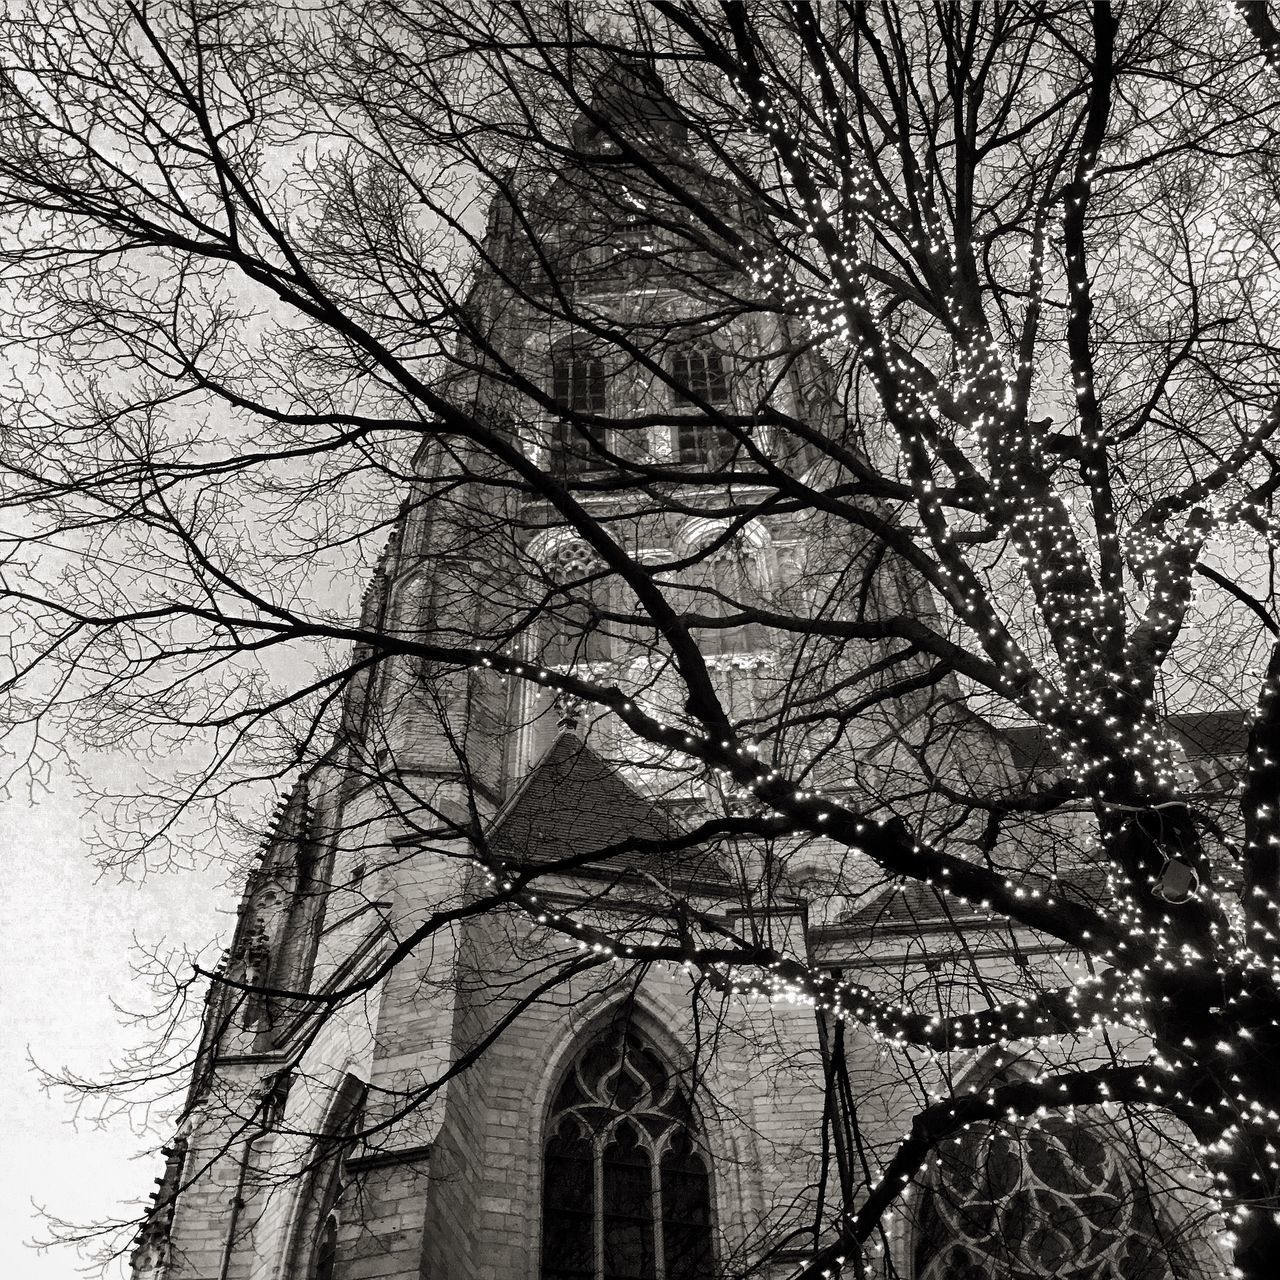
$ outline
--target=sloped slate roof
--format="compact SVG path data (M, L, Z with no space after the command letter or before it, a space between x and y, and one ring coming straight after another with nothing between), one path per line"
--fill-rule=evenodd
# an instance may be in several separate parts
M1249 729L1244 711L1231 710L1227 711L1186 713L1171 717L1169 722L1175 733L1181 738L1190 758L1244 755L1247 748Z
M1233 709L1216 711L1182 713L1169 716L1166 722L1167 727L1182 744L1190 759L1241 755L1246 751L1248 733L1245 712ZM1040 725L1010 727L1003 731L1016 767L1023 770L1051 767L1056 763L1056 750Z
M487 836L492 854L509 862L543 864L602 850L625 842L670 840L680 830L660 809L629 786L613 768L569 730L562 733L532 769L508 803L496 815ZM677 871L685 878L708 878L720 874L708 850L683 850L670 854L628 849L602 861L596 869L648 871L666 878Z
M839 922L842 927L861 928L892 924L908 926L944 918L945 910L940 895L933 887L915 881L888 888L860 905L856 910ZM952 907L953 914L958 917L967 916L973 913L957 902Z
M985 917L987 913L943 896L935 887L915 881L909 881L876 894L839 922L837 928L862 928L899 926L908 931L915 926L954 918L958 920ZM1081 866L1054 882L1033 873L1027 875L1024 884L1053 892L1065 900L1096 907L1105 905L1109 897L1105 867ZM996 912L994 919L998 921L1002 918Z

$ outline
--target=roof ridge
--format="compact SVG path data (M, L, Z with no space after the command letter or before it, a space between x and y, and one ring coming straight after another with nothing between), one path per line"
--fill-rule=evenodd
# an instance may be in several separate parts
M654 801L631 785L618 769L573 731L566 728L556 737L487 826L485 835L491 849L504 857L503 845L510 845L516 861L534 862L574 855L585 855L629 838L641 841L660 840L673 836L680 828Z
M494 814L487 825L486 834L491 834L499 828L512 810L525 795L538 775L544 770L552 754L565 737L573 738L584 750L591 750L574 730L563 727L528 769L513 792ZM598 759L597 753L591 752Z

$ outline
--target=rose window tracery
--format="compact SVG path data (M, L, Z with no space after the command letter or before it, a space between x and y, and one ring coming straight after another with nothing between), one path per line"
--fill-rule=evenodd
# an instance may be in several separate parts
M974 1129L946 1149L931 1184L922 1197L917 1223L914 1274L917 1280L1189 1280L1190 1273L1178 1262L1178 1249L1157 1220L1123 1143L1103 1126L1051 1115L1026 1128Z
M558 589L549 594L542 630L541 653L543 663L555 667L569 667L609 659L611 651L610 634L601 616L609 601L610 581L602 575L606 566L588 543L579 538L566 538L545 549L537 558L542 571Z
M587 542L578 538L566 538L557 543L547 551L541 559L544 570L558 583L577 581L602 570L604 566L600 558Z

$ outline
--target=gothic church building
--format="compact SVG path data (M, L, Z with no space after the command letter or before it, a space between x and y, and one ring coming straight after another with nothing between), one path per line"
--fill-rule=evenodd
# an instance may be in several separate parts
M997 1055L926 1062L798 999L724 990L680 961L681 943L722 931L920 1005L950 1012L1069 972L1072 958L918 887L873 882L847 853L816 842L682 841L708 814L749 812L750 801L656 753L645 757L597 707L483 670L460 673L400 656L360 667L333 747L307 768L279 812L248 883L220 984L211 992L190 1103L132 1260L135 1280L707 1280L721 1276L786 1277L837 1233L842 1187L857 1196L934 1091L1026 1069ZM572 485L584 510L665 572L671 598L702 602L807 590L868 550L780 514L730 526L743 494L714 484L669 500L610 489L606 457L713 471L745 443L689 405L741 406L765 385L786 411L824 430L842 411L824 397L816 356L780 361L788 342L776 317L718 315L725 270L712 249L690 249L674 274L669 227L584 207L585 180L567 168L520 198L533 226L517 224L513 199L495 199L449 395ZM1185 1178L1154 1175L1158 1130L1130 1141L1083 1116L1001 1139L969 1134L914 1182L869 1244L868 1275L917 1280L1070 1276L1085 1280L1195 1280L1214 1267ZM522 644L531 667L615 679L660 714L670 681L654 638L629 630L596 551L462 447L433 440L419 452L417 474L363 604L369 631ZM871 708L832 771L873 791L915 751L959 770L973 788L1051 768L1034 733L997 731L961 708L953 687L923 689ZM726 704L744 722L784 693L797 668L758 627L707 625L702 646ZM611 130L633 128L670 147L683 144L680 125L647 83L622 73L605 83L572 134L581 162L609 161ZM611 316L644 358L627 368L557 310L541 272L571 286L575 313ZM891 556L872 573L874 607L929 611L928 595ZM1188 760L1239 752L1238 727L1188 723ZM600 938L669 942L670 958L638 967L601 954ZM534 873L527 893L494 907L511 879ZM705 177L708 199L739 200ZM813 467L801 448L786 466Z

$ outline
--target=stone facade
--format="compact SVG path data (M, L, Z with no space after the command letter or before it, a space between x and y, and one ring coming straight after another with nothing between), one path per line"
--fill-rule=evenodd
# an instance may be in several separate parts
M380 663L351 690L340 738L285 803L247 888L221 984L212 993L188 1117L133 1260L137 1280L529 1280L539 1277L546 1118L568 1066L596 1029L623 1018L688 1086L709 1170L715 1258L725 1274L783 1275L830 1235L837 1168L861 1187L889 1155L914 1113L945 1085L1001 1069L991 1058L911 1058L856 1027L838 1028L810 1003L718 992L675 963L581 965L577 943L522 909L475 910L490 889L486 867L564 864L535 881L544 910L643 939L673 938L677 917L703 917L896 997L947 1013L1028 990L1072 968L1073 958L920 889L881 884L847 852L814 842L685 851L675 861L628 851L592 863L592 852L662 842L708 802L734 812L735 797L659 783L661 762L637 759L605 717L489 672L447 673L398 657ZM480 486L449 503L409 498L364 603L364 625L394 634L485 635L555 588L593 573L593 557L538 510L506 511L495 491ZM965 713L922 715L955 693L949 685L868 715L826 759L824 786L860 788L871 800L910 753L941 760L980 790L1027 772L1035 744ZM779 593L831 591L869 547L835 544L817 519L802 528L783 519L753 524L733 542L729 572L766 576ZM502 269L478 281L476 303L516 376L547 384L550 353L572 333L501 293L516 273L508 219L492 217L489 246ZM654 507L628 517L631 546L657 563L673 562L723 532L723 520ZM648 649L619 632L587 651L554 651L559 664L608 666L659 714L668 691ZM1175 1237L1179 1280L1207 1265L1193 1173L1174 1154L1158 1212ZM741 636L712 663L737 711L776 695L778 657ZM592 286L636 322L645 306L682 314L679 293L665 278L627 286L606 274ZM880 1272L915 1278L920 1254L908 1199L874 1246ZM872 576L876 607L929 613L928 592L888 556ZM821 369L778 380L788 411L817 422L837 409L821 401ZM839 1073L858 1114L859 1151L827 1123L827 1085ZM453 391L504 422L503 378L461 374ZM782 347L760 315L738 321L736 349L757 354ZM451 464L443 452L425 448L417 466L428 491ZM536 422L513 428L522 447L548 461L550 445ZM680 445L651 433L634 447L668 459ZM549 660L550 639L525 634L531 667ZM585 496L584 506L607 515L610 498ZM1162 1141L1154 1129L1138 1144L1151 1153ZM743 896L752 875L768 894ZM649 392L632 387L637 414Z

